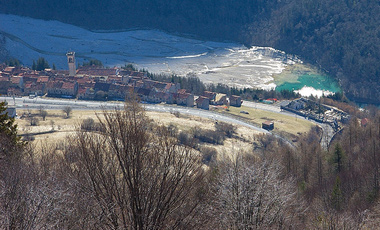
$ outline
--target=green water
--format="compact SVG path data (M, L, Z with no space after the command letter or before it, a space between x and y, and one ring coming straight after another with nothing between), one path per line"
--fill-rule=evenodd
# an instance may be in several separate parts
M303 88L304 86L311 87L312 87L317 90L328 91L333 92L331 93L339 92L341 91L336 81L330 77L312 73L304 73L300 75L299 75L296 81L290 82L283 82L276 87L276 91L287 90L299 90Z

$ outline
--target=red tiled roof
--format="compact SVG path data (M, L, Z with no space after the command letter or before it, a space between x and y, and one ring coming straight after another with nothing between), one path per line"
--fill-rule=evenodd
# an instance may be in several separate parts
M119 73L120 75L125 76L130 76L133 71L129 70L121 70Z
M47 88L61 88L63 84L63 82L57 81L49 81L47 85Z
M117 69L79 69L77 72L78 75L86 75L84 74L95 76L108 76L117 75Z
M21 80L21 77L12 77L11 80L13 84L19 84Z
M31 88L32 87L32 83L29 82L29 83L24 84L24 88Z
M39 78L38 76L37 83L47 83L49 81L49 77L47 76L40 76Z
M71 82L63 82L62 87L60 88L67 89L74 89L75 85L75 83Z
M266 121L261 124L268 125L269 126L274 124L274 122L272 121Z
M203 96L199 96L201 97L198 97L196 101L197 103L201 103L205 100L209 100L209 98Z
M210 99L214 97L216 94L215 92L208 91L204 91L202 96L206 97Z
M85 82L83 83L79 83L79 86L83 88L83 87L90 88L94 88L95 84L95 82Z
M24 73L23 76L25 77L32 78L36 78L41 77L36 73Z
M85 94L87 90L87 88L82 87L78 89L78 94Z
M27 85L26 83L24 87L27 89L34 90L41 90L43 89L43 85L39 84L36 84L38 85L32 83L28 83Z
M0 76L0 81L9 81L9 78L4 76Z
M184 99L188 98L191 94L189 93L178 93L178 98L180 99Z
M165 87L166 90L167 88L167 90L171 88L171 87L175 85L172 83L167 83Z
M4 72L9 72L10 73L14 71L15 67L6 67L4 70Z
M88 77L84 77L82 78L78 78L74 79L79 83L77 84L82 84L92 82L92 80Z
M182 94L187 93L186 89L179 89L177 92L177 93Z

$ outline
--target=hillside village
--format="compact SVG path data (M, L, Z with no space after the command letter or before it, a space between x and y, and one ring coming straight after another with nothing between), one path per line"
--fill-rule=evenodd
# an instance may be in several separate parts
M133 93L139 97L142 102L151 103L159 103L174 104L191 107L196 106L198 108L209 110L209 105L228 105L240 107L242 103L241 96L231 96L227 100L227 95L213 92L206 91L196 99L193 93L181 88L179 84L155 81L150 79L145 72L119 68L107 68L96 66L83 66L76 69L75 62L74 52L67 53L68 59L69 70L60 70L46 69L42 71L36 71L24 66L14 67L0 65L0 93L12 97L31 96L29 97L42 96L67 98L83 100L123 100Z
M205 91L200 95L195 95L187 90L181 88L179 83L163 82L152 80L146 71L136 71L132 69L115 67L113 68L108 68L92 65L76 67L74 51L67 53L69 70L61 70L45 69L41 71L33 70L27 67L20 66L16 67L7 66L4 64L0 65L0 93L12 97L28 96L32 98L36 96L41 96L65 98L83 100L96 100L100 101L111 100L123 101L133 94L138 96L141 102L146 103L156 103L175 104L188 107L196 107L201 109L210 110L210 105L219 106L228 105L237 107L241 106L243 101L240 96L232 95L227 98L227 94ZM319 105L311 101L304 98L300 98L289 102L285 105L281 105L281 109L297 114L306 118L314 120L321 123L327 123L337 131L341 129L340 123L347 123L349 116L345 113L325 105ZM274 97L261 102L270 104L278 101ZM263 124L262 127L269 130L273 129L273 124Z

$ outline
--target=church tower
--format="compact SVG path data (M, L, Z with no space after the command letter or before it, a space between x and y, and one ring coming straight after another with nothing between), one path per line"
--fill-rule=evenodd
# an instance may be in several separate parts
M68 52L66 55L67 57L69 69L69 76L75 76L76 74L75 57L75 52Z

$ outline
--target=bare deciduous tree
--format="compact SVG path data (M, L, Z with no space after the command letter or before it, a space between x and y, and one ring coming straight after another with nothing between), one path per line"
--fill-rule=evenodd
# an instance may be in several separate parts
M262 162L252 162L252 160L244 159L240 154L234 162L225 162L219 166L221 173L216 185L215 198L212 207L215 213L216 228L239 229L271 229L294 228L301 222L297 221L296 215L302 214L302 202L296 202L297 195L295 190L290 181L280 179L280 170L276 163Z
M31 116L29 118L30 126L38 126L39 125L39 121L37 117Z
M200 156L190 149L177 144L177 140L170 136L166 128L158 127L148 130L151 125L140 106L135 101L126 103L124 111L117 110L110 112L104 111L104 119L98 117L102 128L100 133L78 132L71 142L70 148L66 152L66 158L72 170L71 174L76 179L83 197L93 199L96 206L92 211L99 228L110 229L159 229L190 228L198 222L191 220L201 213L197 212L198 204L197 200L200 195L200 189L203 182L204 174L200 160Z
M69 106L65 106L62 110L62 111L66 116L66 118L69 118L72 112L72 108Z
M56 162L50 155L46 155L45 158L51 160L49 165L36 161L34 152L35 146L27 145L23 145L23 148L19 148L9 156L1 162L0 181L0 229L62 229L57 224L68 217L61 214L68 210L67 205L70 201L71 195L55 177L52 169Z
M43 121L45 121L46 117L48 114L49 113L45 110L41 110L40 113L41 118L42 116Z

